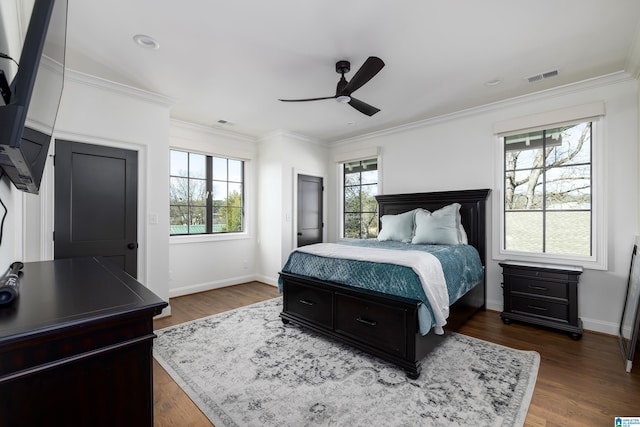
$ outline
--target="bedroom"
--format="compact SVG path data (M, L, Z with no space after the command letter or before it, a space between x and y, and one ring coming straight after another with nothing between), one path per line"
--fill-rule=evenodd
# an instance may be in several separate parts
M501 120L523 117L601 101L606 105L605 125L606 149L605 159L607 207L606 211L608 266L606 270L586 270L580 280L580 315L587 330L616 334L623 301L633 236L638 233L640 190L638 186L638 105L639 101L637 52L629 50L626 69L553 89L544 85L534 93L419 120L386 130L341 138L327 144L299 133L276 129L257 138L234 132L232 127L217 128L189 123L172 117L173 98L132 87L130 82L138 70L132 69L123 85L101 76L97 61L81 72L69 69L55 135L60 138L135 149L141 153L141 189L139 198L140 280L165 300L171 297L253 280L274 284L284 259L293 246L294 194L293 174L302 173L325 177L326 192L326 241L335 241L340 234L339 186L335 159L359 153L379 152L383 193L392 193L498 187L496 154L499 147L492 127ZM168 176L170 147L217 153L250 160L247 175L248 232L243 238L202 240L197 238L171 239L168 234ZM53 171L48 168L42 195L37 197L17 193L4 181L0 186L0 196L9 210L0 252L0 264L7 265L16 258L28 261L53 258L51 220ZM501 272L497 258L490 258L487 268L488 308L502 310ZM490 240L492 253L497 240L497 199L492 197L490 207L492 220ZM330 68L329 80L332 85L337 76ZM635 33L628 47L637 46L638 41ZM333 66L333 53L322 55L330 58L329 68ZM154 52L136 51L142 57ZM156 225L148 220L157 214Z

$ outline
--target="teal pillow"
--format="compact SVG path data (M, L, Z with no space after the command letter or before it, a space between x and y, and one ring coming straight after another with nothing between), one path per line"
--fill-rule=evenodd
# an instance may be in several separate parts
M389 241L387 240L409 243L412 241L414 226L414 217L417 210L413 210L402 214L392 215L385 215L381 217L381 230L378 235L377 239L380 241Z
M457 203L453 203L434 212L430 212L426 210L419 210L415 215L415 233L411 241L412 244L445 244L454 245L461 244L460 237L460 215L459 210L461 205Z

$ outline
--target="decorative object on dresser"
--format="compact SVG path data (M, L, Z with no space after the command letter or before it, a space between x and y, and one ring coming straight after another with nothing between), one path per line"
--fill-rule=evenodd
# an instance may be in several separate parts
M501 314L502 321L507 324L514 320L557 329L570 333L571 338L578 340L582 337L583 332L582 323L578 315L578 295L577 286L582 269L578 267L518 262L505 262L499 264L503 270L503 284L504 310Z
M382 284L382 289L364 289L361 283L355 284L365 275L371 275L375 265L363 266L362 272L339 281L288 271L286 264L280 275L284 306L281 316L284 322L294 322L348 344L402 367L412 379L420 375L422 359L442 341L445 335L439 335L432 331L427 333L419 322L430 303L421 300L398 295L389 289L400 287L398 276ZM448 234L460 237L460 241L469 244L451 245L457 251L467 250L477 251L479 275L458 300L450 301L445 331L454 331L478 310L485 308L486 294L484 271L486 252L486 219L485 206L490 189L387 195L376 195L380 220L380 235L378 240L386 240L385 218L395 215L399 217L411 211L431 212L434 218L425 218L421 225L440 232L441 228L433 226L433 221L447 222L452 218L450 205L456 205L457 223ZM391 242L399 251L398 244L406 249L417 250L420 245L402 242L413 240L405 233L391 233L403 239ZM446 245L434 245L438 250ZM422 283L422 287L428 288L429 284ZM426 236L421 235L419 240L425 240ZM412 227L417 223L408 221ZM414 237L419 230L413 230ZM417 273L411 273L415 280ZM325 267L325 272L333 267ZM455 273L462 278L463 273ZM341 261L331 258L333 262Z
M422 374L417 380L408 379L401 369L380 359L297 325L284 326L278 317L282 307L282 297L266 301L212 316L158 330L153 350L156 359L216 427L344 426L357 427L384 426L523 426L535 387L540 359L538 352L517 350L455 333L449 333L440 346L427 356Z
M104 258L78 258L24 263L19 296L12 304L0 307L0 426L42 426L49 425L82 426L153 426L153 392L152 347L154 337L152 320L167 304L145 287Z
M619 338L621 349L624 359L626 372L631 372L632 364L639 340L640 330L640 262L637 255L638 246L640 246L640 237L636 236L632 252L631 261L626 294L619 330Z

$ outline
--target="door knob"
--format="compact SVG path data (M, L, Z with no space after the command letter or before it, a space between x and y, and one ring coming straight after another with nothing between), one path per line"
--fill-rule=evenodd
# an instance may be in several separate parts
M138 244L136 243L129 243L127 246L127 248L131 250L136 249L138 248Z

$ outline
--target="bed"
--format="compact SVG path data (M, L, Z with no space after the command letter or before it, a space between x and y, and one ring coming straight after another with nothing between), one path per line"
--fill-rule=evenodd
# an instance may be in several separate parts
M439 308L428 286L424 285L423 274L405 265L395 265L377 258L377 249L360 248L352 246L368 246L368 243L355 243L347 249L353 252L366 251L351 261L337 254L335 260L323 252L340 254L346 250L340 245L322 244L318 247L300 248L292 253L280 272L279 284L283 297L283 310L280 316L285 324L294 322L402 367L410 378L417 378L420 374L423 358L442 341L448 332L455 331L477 311L486 308L486 287L484 269L486 262L486 205L490 189L386 195L376 196L380 221L380 236L389 234L391 223L411 212L427 210L432 213L444 211L454 204L468 245L451 245L455 253L473 251L482 272L467 277L465 287L444 308ZM408 274L414 277L406 281L417 281L419 290L398 292L396 278L403 278ZM417 254L417 248L424 245L413 245L404 241L409 252L387 251L379 252L401 252L401 256L395 255L398 259L432 255ZM445 268L448 263L442 262L448 295L453 293L449 281L458 274ZM383 282L374 286L363 285L363 276L375 276ZM321 259L335 264L304 266L308 259ZM356 273L349 276L336 276L336 272L342 273L346 265L358 267L347 269ZM394 249L402 249L402 242L390 242ZM447 317L442 334L441 325L443 315ZM385 264L385 270L378 270L380 264ZM391 268L395 273L386 274Z

